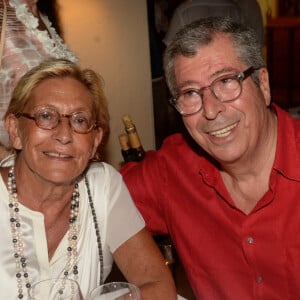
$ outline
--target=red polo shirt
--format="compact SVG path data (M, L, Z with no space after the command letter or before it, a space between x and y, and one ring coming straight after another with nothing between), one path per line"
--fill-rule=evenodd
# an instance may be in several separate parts
M239 300L300 299L300 120L294 120L286 113L275 106L278 117L278 137L276 155L269 182L269 191L261 198L252 212L247 216L235 206L223 183L218 169L204 154L193 150L181 134L177 134L167 138L159 151L149 151L142 163L127 163L121 171L136 204L144 217L148 227L153 232L170 234L184 266L197 299L234 299Z

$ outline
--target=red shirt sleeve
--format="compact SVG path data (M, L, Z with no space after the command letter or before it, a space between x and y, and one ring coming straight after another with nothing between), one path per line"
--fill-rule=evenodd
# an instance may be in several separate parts
M124 165L120 171L132 197L137 207L143 216L145 220L148 230L154 234L162 234L167 233L167 228L164 216L164 185L166 180L164 178L164 169L163 158L159 157L159 153L155 151L147 151L145 159L141 162L131 162Z

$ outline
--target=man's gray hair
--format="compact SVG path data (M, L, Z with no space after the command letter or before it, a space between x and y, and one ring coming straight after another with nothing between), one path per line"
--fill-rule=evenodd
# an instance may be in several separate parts
M232 40L234 44L237 56L241 62L248 66L259 67L265 66L265 62L262 53L261 45L259 42L254 30L242 24L238 23L227 17L211 17L207 18L201 19L187 25L179 31L166 49L164 56L164 68L166 80L171 93L174 97L176 95L177 91L174 66L174 59L180 55L187 57L193 57L201 47L209 45L219 33L228 35ZM259 84L258 72L254 72L252 77L256 84Z

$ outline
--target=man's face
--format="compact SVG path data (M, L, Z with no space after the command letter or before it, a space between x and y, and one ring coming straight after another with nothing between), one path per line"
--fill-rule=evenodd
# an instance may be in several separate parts
M260 78L260 86L258 87L254 82L251 77L246 78L242 83L242 91L240 96L234 101L225 103L220 102L212 93L209 89L205 90L203 96L203 105L201 110L197 113L193 115L183 117L184 123L189 132L196 142L213 157L221 163L232 163L238 160L246 157L255 151L256 146L260 141L260 135L263 128L267 126L267 115L270 111L266 108L270 103L270 96L267 70L263 68L259 70ZM220 35L213 42L206 46L199 49L197 55L193 57L178 56L174 62L176 82L179 93L192 88L197 89L210 85L215 79L227 75L235 75L245 70L249 67L240 61L237 57L232 41L226 35Z

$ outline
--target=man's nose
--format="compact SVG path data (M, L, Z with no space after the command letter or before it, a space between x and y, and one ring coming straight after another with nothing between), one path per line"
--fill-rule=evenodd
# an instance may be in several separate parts
M216 118L218 114L226 109L225 104L218 99L213 92L210 87L208 87L202 91L202 112L206 119L208 119L212 120Z

